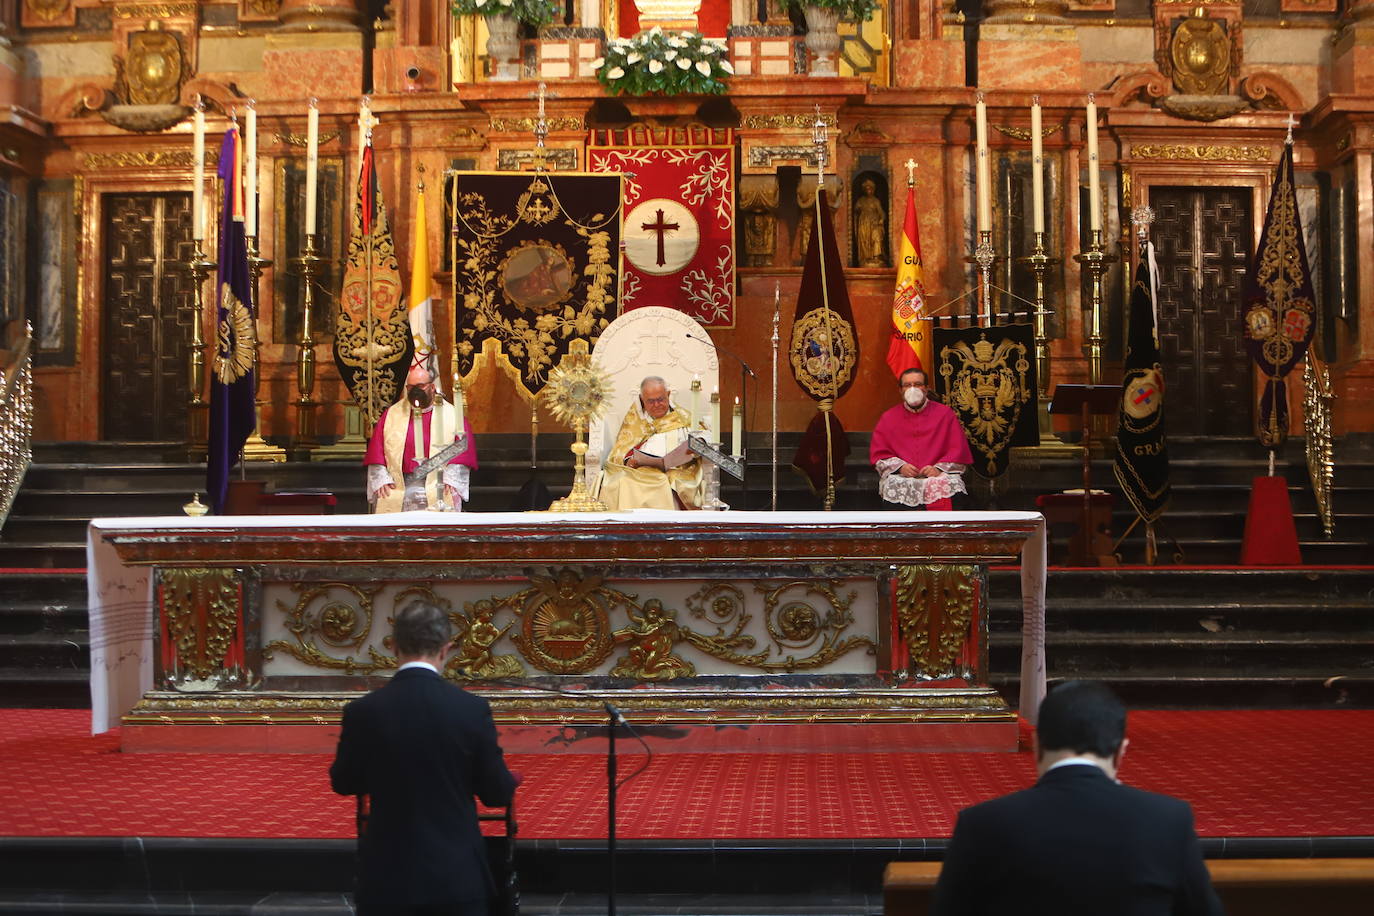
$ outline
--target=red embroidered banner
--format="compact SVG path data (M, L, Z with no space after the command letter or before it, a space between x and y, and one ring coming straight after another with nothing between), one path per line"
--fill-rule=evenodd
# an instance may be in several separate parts
M622 130L593 130L587 158L589 171L634 173L625 178L623 235L625 254L621 300L622 312L649 305L673 307L709 327L733 327L735 323L735 139L732 130L693 125L682 127L633 126Z

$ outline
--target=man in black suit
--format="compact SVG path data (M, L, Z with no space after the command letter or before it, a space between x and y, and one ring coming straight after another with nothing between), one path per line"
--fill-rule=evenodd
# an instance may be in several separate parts
M1056 916L1134 916L1220 914L1222 910L1203 860L1190 806L1181 800L1124 786L1115 777L1126 747L1126 709L1110 689L1099 683L1073 680L1053 689L1041 705L1035 745L1039 780L1034 787L965 809L959 816L935 891L932 912L941 916L972 914L1052 914Z
M371 807L365 830L359 840L359 869L356 901L359 914L442 914L454 916L486 916L487 900L495 891L476 814L474 794L487 806L503 806L511 803L517 778L506 768L488 703L445 681L439 673L452 636L448 616L435 605L415 600L396 615L393 637L400 668L386 686L346 705L336 755L330 771L333 791L346 795L370 795Z

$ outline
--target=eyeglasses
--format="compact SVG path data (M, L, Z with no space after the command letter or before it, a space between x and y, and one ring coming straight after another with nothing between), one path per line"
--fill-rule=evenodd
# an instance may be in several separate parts
M669 396L665 395L657 398L642 398L645 404L666 404L670 401Z

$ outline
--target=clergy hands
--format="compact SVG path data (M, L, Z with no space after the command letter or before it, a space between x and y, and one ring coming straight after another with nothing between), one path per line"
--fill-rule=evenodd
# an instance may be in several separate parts
M395 488L394 483L387 483L379 486L375 494L377 500L389 497Z
M445 484L444 489L449 504L455 511L460 507L461 503L459 494L456 488Z
M898 472L900 476L908 478L914 478L924 476L922 471L917 469L915 466L909 463L904 463L901 467Z
M928 478L940 476L943 472L937 467L932 465L924 467L920 471L920 475Z

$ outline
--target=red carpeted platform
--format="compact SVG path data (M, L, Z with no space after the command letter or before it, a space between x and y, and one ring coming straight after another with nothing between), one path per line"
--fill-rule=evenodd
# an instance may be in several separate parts
M0 710L0 836L121 836L339 838L352 836L353 802L328 791L328 755L121 754L118 734L88 736L88 710ZM1030 753L826 753L809 754L667 754L654 757L647 770L620 790L619 836L628 839L856 839L948 836L959 808L1027 785L1034 777ZM1374 710L1254 711L1133 711L1123 779L1132 785L1181 796L1193 802L1202 836L1374 836ZM517 798L521 839L591 839L605 837L605 764L599 755L511 755L510 764L526 776ZM637 769L644 757L624 754L621 775Z

